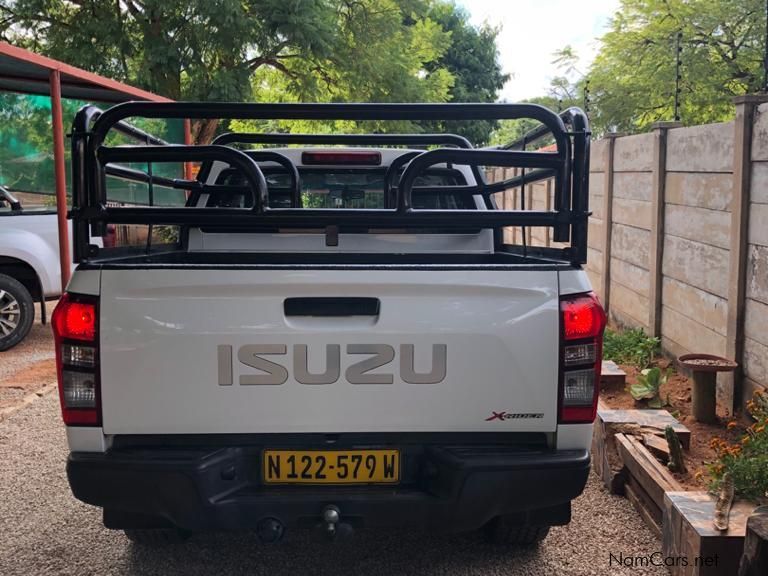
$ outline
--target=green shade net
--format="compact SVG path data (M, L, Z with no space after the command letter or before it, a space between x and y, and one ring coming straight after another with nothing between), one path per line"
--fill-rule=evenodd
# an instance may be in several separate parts
M53 140L50 97L9 93L0 93L0 184L13 191L39 194L51 198L50 203L55 205L55 177L53 153ZM131 182L109 177L108 182L108 201L135 204L147 204L149 200L149 188L147 184ZM183 120L167 120L130 119L129 121L146 131L171 143L184 143ZM184 191L154 186L153 196L155 205L184 205ZM62 99L64 128L69 133L76 111L88 103L78 100ZM160 163L152 166L153 174L174 178L183 178L183 164ZM71 196L71 157L70 144L68 138L65 143L67 193ZM108 145L131 144L138 143L113 132L108 138ZM146 171L147 165L132 164L131 167Z

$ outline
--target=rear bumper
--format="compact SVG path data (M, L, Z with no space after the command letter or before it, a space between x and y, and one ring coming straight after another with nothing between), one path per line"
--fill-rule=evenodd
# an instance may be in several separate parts
M318 486L282 487L264 486L258 477L259 449L244 447L230 447L205 450L163 450L158 448L111 451L105 454L75 453L70 455L67 470L72 491L80 501L105 508L105 523L112 528L146 527L145 520L166 522L191 531L256 529L263 520L273 517L287 527L308 527L317 525L325 506L334 505L341 511L342 520L357 526L419 527L451 532L474 530L500 514L516 515L521 524L544 525L566 524L570 518L570 501L583 491L589 471L589 453L585 450L551 451L522 451L505 446L426 446L404 466L403 483L397 487L385 486L332 487Z

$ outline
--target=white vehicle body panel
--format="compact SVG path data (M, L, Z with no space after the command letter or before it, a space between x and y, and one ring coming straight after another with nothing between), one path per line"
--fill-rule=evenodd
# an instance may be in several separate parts
M0 217L0 256L5 256L17 259L27 264L33 268L40 282L45 296L55 296L61 293L61 274L59 260L59 250L57 217L55 213L23 213L4 215ZM71 221L69 227L71 234Z
M174 269L104 270L101 277L100 322L103 428L105 434L153 434L429 431L553 432L557 429L558 351L559 340L558 275L555 270L447 270L425 271L391 270L323 270ZM381 306L379 317L285 317L283 303L285 297L360 296L380 298ZM261 372L237 362L237 349L250 344L286 344L287 354L267 358L287 367L289 378L281 385L239 385L240 376ZM347 344L388 344L398 351L393 362L371 373L394 373L393 384L355 385L345 380L346 369L369 356L345 354ZM312 385L299 383L294 377L293 345L308 345L309 373L324 373L326 344L340 344L341 377L332 384ZM446 376L436 384L408 384L399 377L400 345L413 344L416 372L429 372L433 344L447 346ZM217 346L233 346L233 386L218 385ZM512 419L487 421L494 410L527 415Z

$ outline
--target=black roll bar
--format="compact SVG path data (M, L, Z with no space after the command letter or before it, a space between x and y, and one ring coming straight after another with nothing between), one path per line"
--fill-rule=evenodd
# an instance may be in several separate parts
M212 143L224 145L235 144L302 144L380 146L454 146L460 148L474 148L468 140L460 135L452 134L306 134L284 133L241 133L229 132L217 136Z
M81 245L88 240L82 233L89 223L96 234L102 233L107 222L130 224L174 224L192 226L232 225L250 229L345 227L349 229L380 228L428 228L454 230L508 226L552 226L555 242L571 241L572 249L562 249L562 256L577 265L585 261L588 208L589 127L585 114L574 107L559 115L543 107L531 104L320 104L167 103L129 102L102 111L82 110L76 118L73 133L73 215L81 249L75 253L80 259L85 255ZM269 208L265 180L255 160L266 151L241 152L220 144L244 141L259 143L322 143L394 145L453 145L457 148L440 148L415 155L402 174L391 209L298 209L300 198L295 192L293 208ZM135 139L147 142L149 136L124 121L131 117L200 119L407 120L490 120L531 118L543 124L527 139L551 134L556 151L512 150L514 144L494 149L474 149L456 135L258 135L224 134L210 146L151 145L110 148L103 145L110 130L129 131ZM122 170L114 164L121 162L196 161L223 161L242 171L249 183L254 202L251 210L239 208L107 207L105 174ZM554 211L510 210L416 210L412 203L413 185L420 172L438 163L469 165L480 177L476 186L439 187L440 192L452 189L481 194L488 200L488 195L514 185L523 185L546 178L554 178L555 198ZM500 183L485 184L479 166L513 166L533 170ZM290 171L298 184L296 169L278 161ZM148 175L152 182L160 183L157 176ZM172 181L182 187L187 181ZM137 175L122 171L125 177ZM265 161L278 160L262 156Z
M125 146L109 148L101 145L97 151L97 158L104 165L116 162L184 162L191 161L218 160L239 168L251 186L250 190L253 202L252 212L262 213L267 205L267 185L263 174L254 160L244 153L228 147L215 145L199 146L173 145L169 146Z

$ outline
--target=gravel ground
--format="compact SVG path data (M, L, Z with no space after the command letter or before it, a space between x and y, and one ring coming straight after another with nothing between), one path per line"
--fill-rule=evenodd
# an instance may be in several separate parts
M41 321L40 304L35 304L35 320L28 335L20 344L9 350L0 353L0 380L3 380L15 372L28 367L36 362L43 360L53 359L55 355L53 344L53 337L50 324L43 325ZM46 307L48 321L57 301L48 301Z
M609 554L646 555L662 550L660 542L643 524L627 500L607 494L592 476L586 491L574 504L574 517L570 526L554 528L540 549L521 551L491 547L480 542L477 536L438 537L418 533L360 532L349 540L336 543L321 541L312 533L292 532L278 545L263 545L251 534L217 534L197 536L185 544L165 549L147 549L131 544L121 533L103 529L99 510L76 501L71 495L65 479L66 441L55 394L49 393L0 422L0 539L0 576L74 575L164 575L240 574L259 575L342 574L487 575L570 576L616 574L667 575L666 569L609 565Z

